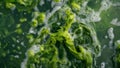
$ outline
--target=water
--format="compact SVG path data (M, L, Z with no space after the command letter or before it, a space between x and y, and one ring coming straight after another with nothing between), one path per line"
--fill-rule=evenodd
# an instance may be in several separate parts
M13 60L11 59L17 59L16 61L20 59L19 63L17 64L22 68L26 68L27 63L29 59L28 52L31 51L33 55L38 53L39 52L42 45L39 44L46 42L46 41L49 37L49 35L47 33L47 29L48 31L48 32L52 30L60 29L59 26L63 26L66 25L64 21L59 21L57 20L65 19L65 15L66 16L63 10L68 9L68 8L62 8L66 6L67 7L69 6L69 2L67 6L66 3L70 0L60 0L60 2L55 2L51 0L40 0L39 4L40 5L32 7L34 8L32 14L30 14L31 11L26 12L27 8L26 9L22 9L21 7L21 11L24 10L20 15L18 10L17 12L16 9L17 9L15 5L12 5L12 7L7 6L7 8L10 8L11 12L10 10L11 13L7 15L7 12L6 14L7 16L4 15L3 11L5 10L1 11L4 7L3 5L1 8L1 0L0 3L0 22L4 22L2 23L0 23L0 42L0 50L2 55L0 55L0 60L3 59L2 57L6 56L6 62L3 63L3 65L6 64L4 65L10 64L9 61L12 62ZM94 63L94 67L95 66L98 68L114 68L113 65L114 64L111 59L111 58L115 53L115 45L114 47L115 41L116 41L120 39L120 30L119 32L120 26L120 2L117 0L106 0L96 1L92 4L94 5L88 5L90 1L87 0L85 1L83 1L81 5L78 5L81 7L80 10L76 11L72 10L74 9L69 8L71 10L74 12L75 18L74 22L76 22L79 24L81 24L82 23L87 25L90 30L92 30L90 33L92 40L94 43L91 44L95 46L89 46L91 47L87 49L88 43L83 45L87 50L96 56ZM40 11L45 13L45 18L42 24L36 27L30 27L29 23L30 24L35 18L36 20ZM69 30L70 36L71 39L73 40L83 35L82 32L83 32L82 28L78 28L81 29L81 33L79 34L78 35L73 32L72 33L72 29ZM19 19L19 16L25 17L29 18L25 20L28 22L23 22L22 25L19 25L19 27L14 27L18 24L20 24ZM13 30L18 28L21 27L23 31L23 34L14 34L15 31ZM33 42L37 40L35 38L37 38L41 37L40 34L41 33L42 33L41 28L45 28L45 30L46 32L43 31L44 35L42 35L42 39L40 39L35 42ZM3 25L9 23L9 22L10 21L15 22L10 24L15 24L14 26L12 25ZM59 19L52 17L58 14L62 17L59 17ZM80 63L81 63L81 61L77 61L75 58L73 62ZM28 37L30 37L28 41L28 39L25 39L27 35L31 35ZM53 26L55 22L56 27L54 28L52 28L52 24ZM96 50L101 51L100 53L96 54ZM46 9L44 4L47 4L47 11ZM15 37L16 38L12 38L13 40L12 42L11 38L11 37ZM5 35L10 32L12 32L6 36ZM68 65L72 65L69 61ZM27 25L29 25L30 28L27 28ZM40 68L44 67L45 66L40 66ZM30 42L30 44L27 44L27 42ZM98 6L97 8L93 6ZM8 47L8 45L10 46L11 44L11 47ZM34 67L35 65L33 64L32 66ZM9 20L9 17L12 18ZM16 18L16 20L12 19L15 18ZM61 12L60 14L57 12ZM31 21L31 17L33 17L32 19ZM7 5L11 5L11 2L10 4ZM78 44L79 42L75 43ZM101 45L99 45L100 42ZM43 48L42 48L43 50L45 49ZM48 2L50 3L45 3ZM40 29L38 28L41 27ZM94 30L95 27L95 32ZM8 59L10 58L11 60ZM0 62L1 63L4 61ZM67 65L67 60L66 63ZM5 30L5 34L4 32ZM97 34L97 38L96 36ZM22 55L22 59L21 57Z

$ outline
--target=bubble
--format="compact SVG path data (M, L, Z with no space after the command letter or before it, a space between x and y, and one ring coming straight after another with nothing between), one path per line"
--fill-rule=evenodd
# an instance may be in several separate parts
M21 41L17 40L15 41L18 43Z
M33 29L35 28L30 28L29 33L35 34L37 32Z
M19 55L16 55L13 57L18 58L19 58Z
M15 47L15 44L12 44L12 47Z
M108 37L109 36L105 35L105 39L108 39Z
M101 64L101 68L105 68L105 62L102 62Z
M24 46L24 42L19 43L23 46Z

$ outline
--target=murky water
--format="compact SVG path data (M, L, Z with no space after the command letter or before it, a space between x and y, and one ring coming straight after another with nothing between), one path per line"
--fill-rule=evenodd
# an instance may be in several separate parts
M22 26L18 23L17 23L15 28L19 29L12 32L12 29L10 33L9 28L13 25L8 25L8 30L7 28L4 29L5 24L1 24L0 27L1 32L0 33L1 40L0 44L1 52L4 52L5 50L5 53L1 53L0 57L2 60L4 55L6 57L4 57L8 62L9 65L9 61L13 62L12 58L10 57L15 57L13 58L15 59L18 59L22 57L22 60L19 61L19 64L21 68L26 68L27 63L29 60L29 55L28 57L29 50L31 55L37 54L39 51L43 49L43 50L45 49L41 47L43 46L41 45L38 44L46 42L47 40L46 38L50 36L43 35L42 38L42 42L39 42L41 39L37 39L37 40L38 41L34 43L34 39L36 41L31 35L34 35L34 37L38 38L41 36L36 36L40 33L42 33L42 29L47 29L49 31L59 28L59 26L63 26L64 22L62 24L61 21L57 21L57 15L56 17L52 17L56 14L56 16L58 12L60 12L62 13L58 15L61 16L64 18L65 18L66 14L65 16L64 10L69 10L69 8L65 8L65 6L68 7L68 5L65 5L68 0L60 0L60 2L56 2L49 0L41 0L39 4L39 7L34 7L34 10L35 12L31 14L32 20L28 17L29 13L23 12L20 14L23 18L23 21L22 19L19 21L23 22L27 20L28 19L24 19L24 16L29 18L27 22L34 21L36 26L36 21L35 19L40 16L38 15L40 11L45 12L42 14L46 14L42 16L46 19L43 20L44 24L43 24L38 27L42 27L39 30L34 27L26 28L27 27L23 26L27 24L22 25ZM120 40L120 1L118 0L85 0L87 1L83 1L81 5L76 9L74 8L76 13L73 14L74 17L75 15L74 22L78 22L79 25L82 21L82 23L87 25L89 29L93 30L93 32L90 32L92 36L91 37L93 42L96 42L92 44L98 44L100 41L101 47L101 51L97 56L97 58L95 58L94 65L94 67L99 68L115 68L113 58L115 54L115 42L118 40ZM20 27L25 27L22 29L27 29L21 34L22 37L19 36L19 34L14 38L11 39L13 40L11 43L9 39L9 38L6 37L4 42L2 39L2 37L4 34L2 34L2 30L5 31L5 34L6 35L13 37L16 35L12 34L15 32L21 33L21 31L19 28ZM73 32L72 33L72 28L67 31L71 34L69 35L68 33L68 37L73 40L77 39L78 37L82 36L82 33L78 35ZM7 16L2 16L3 14L1 10L0 9L0 21L5 22L9 22L1 19L5 18L8 19ZM6 45L11 45L11 49L13 49L13 51L10 50L9 47L2 50L3 44ZM18 20L19 19L13 20L14 17L11 17L8 13L8 15L9 17L11 22L14 22L10 24L12 24ZM95 46L94 46L87 50L89 51L93 54L95 54L94 49ZM11 9L12 12L10 12L14 14L17 12L14 12L16 8L14 5L13 6ZM52 28L52 27L55 21L56 22L58 27L54 28ZM27 34L29 39L24 41L22 38L24 36L26 37ZM26 46L28 45L24 42L30 42L31 45L30 46ZM95 33L93 28L91 28L91 23L95 29L96 33ZM79 63L82 61L77 61L75 58L74 61ZM47 4L48 8L44 8L45 4ZM87 48L88 44L87 44L82 45ZM43 10L38 8L42 6ZM12 43L13 41L16 41L16 43ZM7 65L5 61L3 64ZM9 42L8 44L4 43L5 42ZM76 46L78 43L80 42L76 42ZM17 42L18 46L15 45ZM71 65L71 63L70 63L67 65ZM35 65L31 65L34 67L35 67ZM15 17L17 17L17 13L16 15ZM15 29L14 28L10 28L13 29ZM42 66L39 67L42 68ZM2 9L2 7L0 8L1 9ZM4 61L0 62L1 63ZM1 2L0 4L1 6ZM79 29L81 29L80 27ZM97 34L97 38L96 36ZM23 57L22 55L24 55ZM66 63L67 64L67 60ZM5 67L4 65L3 67ZM23 4L24 6L24 3ZM72 16L71 17L72 19ZM76 31L77 33L77 30ZM22 46L19 46L20 45ZM99 48L99 45L98 46ZM19 52L16 52L17 51ZM62 65L61 66L62 68Z

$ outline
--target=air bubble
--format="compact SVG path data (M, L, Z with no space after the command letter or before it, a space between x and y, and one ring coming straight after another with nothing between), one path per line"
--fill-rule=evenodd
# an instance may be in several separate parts
M19 55L16 55L13 57L18 58L19 58Z
M102 62L101 64L101 68L105 68L105 62Z

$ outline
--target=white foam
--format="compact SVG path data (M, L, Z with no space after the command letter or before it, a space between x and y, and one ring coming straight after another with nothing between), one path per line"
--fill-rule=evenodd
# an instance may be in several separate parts
M99 22L101 19L100 15L102 11L107 10L111 7L112 3L108 0L104 0L101 2L101 6L99 10L100 11L96 11L92 10L90 14L88 16L86 20L89 22Z
M26 66L28 58L25 58L23 62L21 64L21 68L26 68Z
M111 1L107 0L102 0L100 9L97 11L93 10L95 9L88 8L87 7L89 7L87 5L88 1L83 2L82 7L81 5L81 10L79 14L85 15L87 17L85 18L77 18L78 21L90 23L88 22L99 22L101 19L100 15L102 11L107 10L111 7L112 4ZM86 8L87 8L88 9L86 13Z
M114 30L112 27L108 29L108 36L110 40L109 43L109 47L112 48L114 37L113 29Z
M46 16L47 14L45 21L45 27L49 28L47 27L50 27L48 25L48 21L51 16L57 11L61 8L61 6L57 6L55 7L54 7L52 11L47 13Z
M28 50L31 50L35 53L39 52L39 48L40 50L39 45L34 45Z
M35 53L39 52L39 48L40 50L39 46L41 45L33 45L32 47L28 49L26 53L25 52L26 57L22 63L21 64L21 68L26 68L26 65L28 60L28 56L27 52L30 50L31 50Z
M87 3L89 2L86 1L82 4L80 14L84 14L87 18L80 18L80 21L83 22L89 22L87 23L92 22L99 22L101 19L100 15L102 11L106 10L110 8L112 4L109 0L102 0L100 9L98 10L100 11L94 11L94 9L89 9L91 8L88 9L89 13L87 11L86 13ZM79 20L78 17L77 20Z
M108 29L108 36L111 41L112 39L113 41L114 37L113 29L114 31L113 27L112 27Z
M111 24L116 26L120 26L120 21L118 21L118 18L113 19L110 23L111 23Z
M99 22L101 20L100 13L101 12L95 12L93 11L90 16L91 17L89 17L91 22Z
M35 34L37 32L34 30L35 29L31 27L29 31L29 33Z
M19 58L19 55L16 55L13 57L18 58Z
M106 10L110 8L112 4L110 0L103 0L101 3L101 7L99 11L102 12L100 11Z

